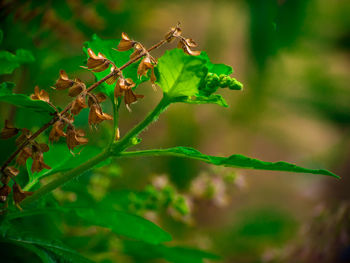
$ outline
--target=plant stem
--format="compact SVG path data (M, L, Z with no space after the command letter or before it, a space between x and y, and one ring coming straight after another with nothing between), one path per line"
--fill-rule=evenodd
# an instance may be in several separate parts
M125 135L121 141L117 142L113 145L112 152L114 155L118 155L121 152L133 145L132 143L132 139L136 137L148 126L153 122L157 120L158 116L167 108L170 103L170 101L165 97L163 97L153 111L150 112L143 121L138 124L131 130Z
M35 191L33 195L28 197L21 202L21 206L25 206L34 201L49 193L57 188L62 186L69 181L75 178L76 178L83 173L93 168L93 167L106 159L111 156L111 153L109 148L107 148L107 149L98 155L84 163L73 169L68 172L64 173L58 178L46 185Z

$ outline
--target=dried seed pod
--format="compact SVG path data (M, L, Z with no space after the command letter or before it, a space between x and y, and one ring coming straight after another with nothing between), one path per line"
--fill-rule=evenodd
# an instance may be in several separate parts
M80 145L88 143L88 139L83 137L85 136L85 132L82 130L77 130L72 126L68 126L67 131L67 135L66 139L67 145L70 150L74 150L74 148Z
M41 100L47 102L49 102L49 94L44 90L42 90L40 91L38 86L35 86L34 92L35 93L30 96L32 100Z
M8 139L16 135L17 135L20 130L16 128L7 120L5 120L5 125L4 127L1 131L0 136L1 139Z
M111 120L114 118L110 115L102 112L100 106L96 104L94 104L90 107L90 111L89 115L88 120L89 125L95 125L100 123L105 120Z
M5 202L8 196L11 192L11 187L6 184L4 185L0 188L0 202Z
M13 198L16 205L17 206L19 207L19 203L23 201L26 197L32 195L33 193L34 192L23 191L20 186L16 183L13 186Z
M68 76L64 70L60 70L60 76L57 80L55 84L56 89L61 90L63 90L69 88L74 85L74 81L69 79Z
M129 78L125 79L123 78L119 78L117 82L115 87L114 94L116 98L123 96L124 96L124 102L129 110L129 105L137 101L138 98L143 98L144 96L142 95L134 94L132 90L132 89L135 85L135 83Z
M118 45L117 50L120 51L126 51L130 49L134 46L136 42L130 39L128 35L127 34L123 32L122 34L122 38Z
M77 77L74 81L74 82L73 86L69 89L68 94L71 97L75 97L77 96L86 89L86 85L79 79Z
M26 147L23 148L20 152L17 157L16 162L19 165L23 165L23 166L25 165L28 158L32 156L32 151L31 147L26 146Z
M195 51L191 50L189 45L187 43L185 39L180 39L179 43L178 44L178 48L182 48L186 54L193 55L191 56L196 56L200 55L201 52L199 51Z
M43 152L41 152L41 149L37 148L34 146L33 147L33 152L32 156L33 162L31 169L32 173L37 172L39 172L44 169L51 169L51 167L44 163L43 154Z
M100 72L105 70L109 67L110 63L109 60L102 54L100 53L99 52L97 56L92 50L93 49L88 48L88 53L89 57L87 63L87 67L93 71L94 72Z
M146 75L149 69L153 69L154 65L152 64L151 59L149 56L147 56L143 58L138 67L137 73L139 76L140 77Z
M26 128L22 128L21 131L21 135L17 138L15 142L17 146L20 146L23 142L28 140L31 136L31 132L27 129Z
M49 141L52 142L57 141L61 138L59 137L66 137L66 135L64 131L65 125L66 125L64 121L59 120L54 123L50 133L49 136Z
M85 95L83 96L78 96L73 102L70 111L73 115L78 115L81 111L82 109L87 108L87 106L85 100L86 99Z

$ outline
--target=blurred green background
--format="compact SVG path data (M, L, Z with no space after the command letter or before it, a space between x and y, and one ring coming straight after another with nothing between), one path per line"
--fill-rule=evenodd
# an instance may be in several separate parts
M229 104L228 110L215 105L199 106L176 104L160 117L159 121L142 134L143 140L137 149L182 146L192 146L207 154L227 156L236 152L267 161L284 160L308 167L328 169L341 176L341 180L311 175L216 168L196 161L174 158L126 159L97 170L56 192L55 197L62 202L99 202L113 193L114 204L136 212L165 227L174 237L173 245L188 245L218 254L223 262L350 262L350 219L348 210L350 161L350 1L302 0L230 1L218 0L184 1L152 0L86 1L0 1L1 29L5 35L0 49L14 52L18 49L29 49L35 58L34 62L23 65L12 74L2 76L2 81L16 82L15 93L31 94L35 85L48 91L57 105L64 107L68 99L50 88L55 83L60 69L89 83L93 82L93 75L81 68L85 60L82 48L84 42L90 40L93 34L105 39L118 39L123 32L149 46L161 39L171 26L181 22L184 35L193 38L215 63L224 63L233 66L234 76L246 86L243 92L222 91ZM154 259L147 260L119 253L120 240L98 228L86 228L67 218L58 224L60 236L80 252L97 262L159 262ZM142 208L130 207L129 199L125 200L125 191L147 191L149 185L168 184L189 203L190 213L179 213L177 209ZM132 107L132 113L122 108L120 120L121 136L147 114L162 96L160 90L154 92L147 82L138 87L138 92L146 97ZM2 121L9 118L19 127L35 129L48 120L1 102L0 109ZM111 135L111 123L104 123L90 139L91 144L103 147ZM1 141L0 159L2 163L14 149L13 141ZM78 118L79 124L87 130L86 113ZM163 48L153 54L157 58L164 52ZM111 105L106 105L106 112L111 111Z

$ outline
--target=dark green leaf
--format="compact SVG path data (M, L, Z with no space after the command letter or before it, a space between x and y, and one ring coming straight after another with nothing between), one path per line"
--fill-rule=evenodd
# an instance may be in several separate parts
M0 51L0 75L3 74L10 74L12 73L14 69L18 68L21 64L26 63L33 62L34 58L30 51L24 50L25 49L20 49L16 51L16 55L11 53L7 51Z
M157 68L158 77L157 81L158 85L162 88L163 92L170 98L175 98L184 96L189 97L196 95L198 92L198 86L201 81L206 76L207 70L205 66L205 61L197 57L187 55L180 49L173 49L175 50L166 51L164 55L159 59Z
M124 241L124 252L127 254L133 255L134 257L142 259L152 259L163 258L170 262L177 263L202 263L204 259L209 259L216 260L220 258L213 254L195 249L184 247L170 247L163 245L153 245L142 242L128 241Z
M237 154L232 155L229 157L220 157L207 155L203 154L197 150L192 148L186 147L176 147L172 148L157 150L150 150L135 152L125 152L123 156L140 156L165 155L169 155L188 158L199 160L216 165L221 165L229 167L264 170L293 172L302 173L318 174L336 177L336 178L340 177L327 170L321 169L310 169L302 167L289 163L283 161L273 162L266 162L256 159L247 157L243 155Z
M14 86L14 83L8 82L4 82L0 84L0 101L12 104L16 106L40 112L45 112L50 113L54 112L54 109L45 102L43 101L30 99L30 97L22 94L16 94L12 93L12 90Z

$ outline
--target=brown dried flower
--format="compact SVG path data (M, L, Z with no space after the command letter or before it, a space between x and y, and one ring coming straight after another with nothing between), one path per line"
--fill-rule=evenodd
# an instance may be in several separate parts
M179 22L176 26L171 28L169 32L165 35L165 39L167 42L171 42L172 41L176 38L180 36L181 36L182 31L181 30Z
M130 59L134 59L135 58L145 51L145 49L142 44L138 43L137 42L134 46L135 51L130 55Z
M119 78L116 84L114 92L116 98L123 96L124 96L124 102L129 110L129 105L137 101L138 98L143 98L144 96L142 95L134 94L132 90L132 89L135 85L135 83L130 78L124 79L126 78Z
M43 152L47 152L49 149L49 147L45 144L36 144L32 145L32 155L33 163L31 169L32 173L37 172L39 172L44 169L51 169L51 167L44 163L43 154Z
M16 128L7 120L5 120L5 125L4 127L1 131L0 136L1 139L8 139L16 135L17 135L20 130Z
M35 93L30 96L32 100L41 100L47 102L49 102L49 94L44 90L42 90L40 91L38 86L35 86L34 92Z
M86 97L85 94L83 94L79 96L73 101L70 111L73 115L78 115L81 111L82 109L87 108L86 102L85 101Z
M26 146L26 147L23 148L18 155L17 160L16 158L16 163L19 165L23 165L23 166L25 165L28 158L32 156L32 151L31 147Z
M88 106L90 107L94 104L99 104L103 102L107 99L107 97L104 93L100 92L96 94L89 93L88 96L89 94L88 101Z
M34 192L23 191L20 186L16 183L13 186L13 198L16 205L16 206L20 208L19 205L19 203L23 201L26 197L32 195L33 193Z
M75 97L77 96L86 89L86 85L78 78L77 77L74 81L74 82L73 86L69 89L68 94L71 97Z
M111 85L118 79L119 75L119 70L117 69L113 66L111 68L111 72L114 72L114 74L104 82L108 83L107 84Z
M69 79L68 76L64 70L60 70L60 76L58 80L56 81L55 85L56 89L61 90L63 90L69 88L74 85L74 81Z
M31 132L27 129L26 128L22 128L21 131L21 135L17 138L15 142L17 146L20 146L23 142L28 140L31 136Z
M149 69L153 69L154 67L154 66L150 57L148 56L147 56L143 58L138 67L137 74L140 76L138 77L144 76L146 75Z
M1 182L4 184L8 184L11 178L12 178L18 175L19 171L18 169L13 166L9 166L5 168L3 172L5 172L2 174L4 174L1 179Z
M181 37L179 42L178 44L178 48L182 48L184 51L186 53L193 56L197 56L200 55L201 52L199 51L195 51L191 50L191 47L197 47L198 45L191 39L186 39Z
M88 53L89 57L87 63L87 67L93 71L94 72L100 72L105 70L109 67L110 63L110 62L103 54L99 53L97 55L93 52L91 48L88 48Z
M75 147L80 145L85 144L89 141L88 140L87 138L84 138L85 134L86 133L82 130L77 130L72 126L68 126L67 130L67 134L66 139L67 145L70 150L74 150Z
M49 141L52 142L56 141L57 142L60 138L61 137L66 137L66 133L63 131L65 127L66 123L64 121L60 120L59 120L54 123L50 133L49 136Z
M118 45L117 50L120 51L126 51L130 49L134 46L136 42L130 39L128 35L127 34L123 32L122 34L122 38Z
M100 123L105 120L112 120L113 118L112 116L106 113L103 113L100 106L97 104L93 104L92 106L91 104L88 120L89 125L95 125Z
M11 187L6 184L4 185L0 188L0 202L5 202L8 196L11 192Z

